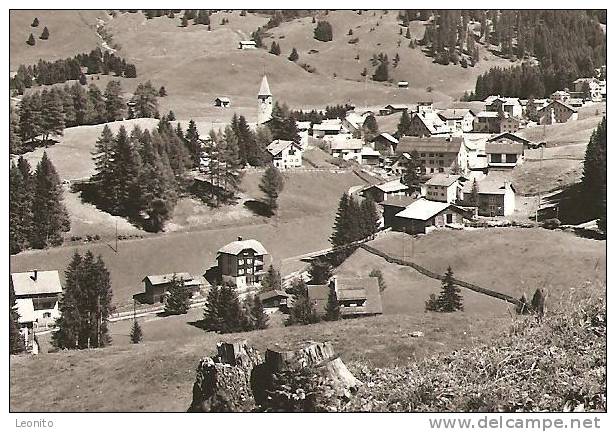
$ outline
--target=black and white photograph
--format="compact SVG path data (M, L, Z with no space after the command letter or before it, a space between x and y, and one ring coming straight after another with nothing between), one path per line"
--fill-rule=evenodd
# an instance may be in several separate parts
M291 417L251 416L246 413L407 413L393 418L409 430L499 430L608 430L607 278L607 115L608 11L605 4L577 3L473 2L396 2L397 9L374 9L376 2L342 3L338 9L262 9L272 2L244 2L246 9L221 9L225 2L188 3L213 9L106 9L119 2L80 3L81 8L12 2L7 8L8 126L8 170L5 174L9 341L6 411L10 430L84 430L82 413L107 413L91 421L101 430L124 429L116 413L138 413L134 422L155 431L184 425L225 429L238 419L245 428L258 419L267 429L282 430L322 417L325 430L345 429L346 416L326 427L332 416ZM213 422L193 413L245 413ZM371 429L395 427L384 416ZM361 423L362 417L349 414L349 424ZM175 413L156 422L153 413ZM172 6L159 0L149 6Z

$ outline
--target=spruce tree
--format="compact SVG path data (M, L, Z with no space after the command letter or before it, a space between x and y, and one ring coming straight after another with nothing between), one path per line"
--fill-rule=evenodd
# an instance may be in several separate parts
M266 273L263 277L261 284L261 290L262 292L278 290L282 290L282 281L281 277L280 272L276 269L270 264Z
M168 293L165 298L165 313L172 315L186 314L189 308L191 295L190 290L184 286L184 280L177 277L175 273L174 273L170 282L169 281Z
M327 321L335 321L340 319L340 306L338 302L337 295L335 289L334 284L330 284L327 303L325 309L325 315L324 319Z
M310 283L318 285L327 284L332 275L332 271L331 266L326 259L320 258L316 258L311 261L309 271L310 279Z
M189 122L188 127L186 131L185 138L186 144L191 155L193 162L193 166L197 167L199 166L201 149L201 144L199 140L199 136L195 121L191 119Z
M362 126L363 132L364 130L365 141L368 142L373 140L375 136L379 135L379 130L378 125L376 119L374 115L370 114L366 118Z
M341 197L339 203L332 234L330 237L330 242L334 248L345 245L351 242L349 231L349 227L352 222L350 217L349 208L349 204L351 199L345 191Z
M276 214L278 207L278 198L284 187L284 178L278 169L275 166L271 165L266 168L258 188L266 195L265 203L271 215Z
M164 86L161 86L159 89L158 93L159 97L163 97L167 96L167 94L166 90Z
M38 17L35 17L32 23L31 22L31 27L37 27L39 26L39 22Z
M280 55L281 51L280 46L276 43L278 42L273 41L271 45L271 47L269 53L272 54L276 55Z
M38 164L34 176L34 186L33 209L36 209L33 216L32 247L37 248L44 248L48 246L57 246L62 244L62 232L67 232L70 228L70 222L68 213L62 202L63 191L59 177L51 161L44 152L41 160Z
M583 174L582 183L584 194L587 204L587 208L592 217L599 218L600 226L606 232L607 203L606 205L607 196L607 121L605 116L593 132L589 141L586 151L583 169Z
M115 195L114 200L111 204L114 213L133 217L137 216L139 209L139 194L141 187L139 180L142 167L140 156L135 147L134 143L131 142L123 125L121 126L115 138L114 163L113 174L116 180Z
M333 40L333 30L331 24L327 21L319 21L314 31L314 38L319 41L326 42Z
M33 222L32 199L33 195L32 190L32 178L29 163L21 156L17 165L12 161L9 173L9 248L11 254L15 254L29 247L32 234Z
M9 284L9 354L17 354L23 352L25 349L24 340L20 331L19 320L14 289L12 284Z
M96 85L92 83L88 86L87 95L87 107L86 122L91 125L104 123L107 119L106 104L104 97L100 90Z
M460 289L454 282L453 272L450 265L442 281L442 287L441 292L437 300L438 308L439 312L454 312L458 310L464 311L462 297L460 293Z
M37 43L36 42L32 33L31 33L29 37L26 42L28 45L33 46Z
M104 96L105 102L106 120L109 122L123 120L126 107L126 104L121 95L122 90L120 81L111 81L107 84Z
M251 317L252 325L252 329L258 330L262 329L266 329L268 326L268 317L265 311L259 295L253 295L249 300L249 312Z
M305 325L319 322L320 318L315 309L313 304L310 300L308 294L308 288L302 279L299 279L293 282L291 290L294 296L293 304L289 311L289 315L285 322L285 326L296 325Z
M234 286L228 283L223 283L220 288L219 297L221 329L220 333L231 333L246 330L246 325L247 319L245 311L240 302Z
M78 273L82 260L81 256L76 250L65 272L65 278L64 289L59 301L59 308L60 316L56 321L57 331L52 334L52 342L55 347L62 349L76 349L79 345L79 336L82 323L82 318L79 306L82 301L83 295L81 291L81 287L78 281Z
M479 191L476 179L476 177L473 181L471 189L470 200L469 204L474 207L479 207Z
M133 108L135 117L140 118L155 117L155 115L158 111L158 93L149 80L145 83L139 83L131 100L135 104Z
M55 136L62 135L65 127L63 107L63 102L59 93L53 89L48 92L44 90L41 94L41 98L42 110L41 115L41 128L42 138L44 142L48 142L51 136Z
M137 319L134 319L133 324L131 328L130 337L131 343L135 344L139 344L143 339L143 335L142 330L139 324Z
M45 26L40 37L41 40L47 40L49 37L49 31L47 27Z
M292 51L288 58L289 60L294 62L298 60L299 59L299 55L295 47L292 50Z
M400 121L397 127L397 135L400 137L410 134L411 130L411 120L409 115L407 111L405 110L404 109L401 116Z
M380 226L380 216L376 204L370 196L362 200L359 211L360 215L360 232L358 240L367 238L377 233Z
M381 61L375 70L374 75L373 73L372 79L375 81L382 82L390 80L389 79L388 61Z
M209 289L204 310L203 324L205 329L215 332L220 332L222 329L222 312L221 310L223 306L220 301L220 288L216 285L211 285L213 286Z
M537 288L535 292L531 301L531 308L534 313L540 316L544 315L545 303L545 296L541 288Z

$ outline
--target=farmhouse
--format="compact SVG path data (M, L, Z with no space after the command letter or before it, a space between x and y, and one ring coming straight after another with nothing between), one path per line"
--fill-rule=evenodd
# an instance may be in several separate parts
M267 146L267 151L271 156L273 165L280 169L294 168L302 166L302 154L303 152L299 144L292 141L279 140L275 140Z
M284 291L280 290L269 290L258 295L262 303L264 308L277 308L283 312L286 312L290 306L291 302L291 296Z
M603 100L601 82L595 78L578 78L573 83L574 92L582 98L589 99L594 102L599 102ZM585 96L585 87L587 86L587 93Z
M488 160L489 168L514 168L523 156L524 144L505 139L490 141L486 142L485 150Z
M382 157L380 153L372 148L368 146L364 146L361 150L359 159L361 164L371 166L379 166Z
M492 112L501 112L506 113L510 116L519 118L522 117L522 106L518 98L506 98L498 96L497 97L489 96L485 101L485 111Z
M537 148L538 144L518 135L514 133L509 132L505 132L493 136L488 139L487 138L487 142L510 143L519 143L523 145L524 150L528 149Z
M219 96L221 97L217 97L214 101L215 106L220 107L225 107L223 108L229 107L231 103L230 98L223 96Z
M468 215L467 211L451 203L428 200L424 198L420 198L409 205L399 212L394 216L395 222L390 228L413 234L428 233L437 228L441 228L449 226L461 226ZM386 224L384 228L389 228Z
M393 197L402 196L407 195L408 187L400 182L400 179L396 179L380 184L371 186L363 190L362 196L370 198L377 203L389 200Z
M553 101L538 111L539 121L540 125L546 125L558 123L564 123L570 121L575 121L578 117L578 113L576 109L565 103L558 101Z
M515 209L515 190L509 181L489 176L488 174L483 180L477 182L477 186L479 198L478 214L481 216L495 217L496 216L508 216L514 213ZM469 181L463 186L462 191L463 196L461 202L465 205L470 205L473 181Z
M339 119L330 119L324 120L318 124L314 124L312 128L313 130L313 137L317 138L321 138L338 135L345 133L346 131L342 125L342 121Z
M550 95L550 100L555 101L563 102L564 103L568 103L571 98L571 96L569 92L565 90L557 90Z
M240 236L236 241L229 243L217 251L217 261L218 269L223 281L231 282L237 287L241 289L252 287L259 287L261 283L263 275L265 274L264 267L269 256L267 251L259 241L253 239L243 240Z
M473 131L483 133L500 133L500 121L498 112L488 111L480 111L476 116L473 123Z
M404 231L404 219L398 219L394 216L418 199L410 196L394 196L387 200L379 203L379 205L383 207L383 223L385 228L391 227L394 231Z
M59 298L63 290L60 280L58 271L54 270L50 271L45 271L34 270L27 272L15 273L11 273L10 278L10 282L15 294L16 304L19 315L18 323L22 329L22 333L27 337L28 330L34 330L41 327L53 326L56 319L61 316L58 306Z
M363 129L363 125L368 114L359 114L355 112L348 112L344 119L340 120L342 125L347 131L355 136L361 136Z
M467 109L446 109L438 112L438 115L443 122L447 125L452 132L471 132L473 129L473 123L475 116L474 111Z
M450 133L452 130L447 124L433 109L432 103L420 103L417 108L417 112L413 113L407 135L414 136L420 136L418 137Z
M376 136L373 140L373 145L375 150L385 152L391 154L393 154L399 142L400 141L389 133L385 132Z
M239 49L245 50L248 49L257 49L256 42L252 40L244 40L239 42Z
M360 162L361 151L363 147L363 141L360 139L337 139L332 141L330 146L331 150L332 157L341 157L346 160L356 159Z
M379 114L382 115L388 115L393 114L399 112L408 111L409 108L408 105L402 104L388 104L383 108L379 110Z
M426 197L429 200L444 202L449 203L454 203L458 198L458 191L460 187L459 178L460 176L440 173L435 175L427 181L425 182L422 195Z
M338 276L334 276L330 281L328 285L309 285L308 292L309 299L314 306L316 312L320 315L324 315L326 310L330 289L334 289L340 310L340 316L343 318L354 318L368 316L372 316L382 314L382 304L377 277L357 277L351 278Z
M201 276L193 276L185 271L178 273L173 273L157 275L150 275L145 277L142 281L144 284L144 292L134 295L133 298L140 303L154 304L155 303L163 303L172 281L175 275L176 280L182 281L184 288L190 290L193 297L200 296L204 288L209 285L205 279Z
M396 154L410 153L414 150L418 152L422 163L425 168L425 173L450 172L459 168L464 173L467 169L467 162L466 147L462 145L463 137L452 137L448 136L419 138L406 136L401 138L396 150Z

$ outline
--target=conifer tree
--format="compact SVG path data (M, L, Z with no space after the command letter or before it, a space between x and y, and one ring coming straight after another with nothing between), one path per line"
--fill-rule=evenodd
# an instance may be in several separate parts
M40 37L41 40L47 40L49 37L49 31L47 27L45 26Z
M201 150L201 144L199 140L199 136L195 121L191 119L189 122L188 127L186 131L185 138L186 144L193 161L193 166L199 166Z
M339 203L332 234L330 238L330 242L334 248L345 245L351 242L349 231L349 227L352 222L350 217L349 204L351 199L345 191L341 197Z
M249 300L249 311L251 319L251 329L259 330L268 328L268 317L265 311L259 295L253 295Z
M333 30L331 24L327 21L319 21L314 31L314 38L319 41L326 42L333 40Z
M139 344L143 339L143 333L137 319L134 319L133 324L131 328L130 337L131 343L135 344Z
M376 277L378 280L379 291L382 293L387 288L383 273L380 269L373 269L369 274L370 277Z
M397 135L400 137L410 134L411 130L411 120L409 115L407 111L405 110L404 110L400 119L400 121L397 127Z
M593 132L590 139L586 150L583 169L582 185L587 203L587 207L592 217L599 218L599 224L601 229L606 233L607 203L606 205L607 196L607 121L605 116Z
M376 204L370 196L362 200L359 211L360 227L359 225L360 232L357 240L368 238L378 232L380 225L380 216Z
M108 82L104 95L105 102L106 120L110 122L121 120L123 119L126 106L125 102L121 95L122 90L120 81L115 80Z
M410 158L406 162L402 176L400 180L402 184L406 185L409 189L409 192L419 191L421 186L421 178L420 173L423 168L420 161L419 154L415 149L410 154Z
M205 329L215 332L220 332L222 329L222 316L221 309L223 306L220 302L220 290L218 285L212 285L208 293L204 310L203 324Z
M191 295L190 290L184 286L184 280L180 278L174 273L169 284L168 293L165 298L165 313L172 315L186 314L189 308Z
M41 94L42 113L41 111L41 128L42 138L44 142L48 142L51 135L52 136L62 135L65 127L62 99L58 92L52 89L50 92L44 91Z
M271 47L269 53L272 54L276 55L280 55L281 51L280 46L276 43L278 42L273 41L271 45Z
M542 288L537 288L535 292L531 301L531 307L533 312L541 317L544 313L545 303L545 297Z
M261 290L262 292L278 290L282 290L282 281L281 276L279 271L270 264L266 273L263 277L261 284Z
M17 115L11 104L9 106L9 152L11 155L20 154L23 152L22 144L18 129L19 120Z
M24 144L35 141L38 135L42 134L42 110L40 94L37 92L29 96L24 96L19 108L19 128L20 136Z
M370 114L366 118L362 126L363 132L364 130L365 141L368 142L373 140L375 136L379 135L379 130L378 125L376 119L374 115Z
M25 349L24 342L19 325L19 316L17 308L14 289L11 283L9 286L9 354L17 354L23 352Z
M39 26L39 22L38 17L35 17L31 25L31 27L37 27Z
M320 318L315 309L313 304L310 300L308 294L308 288L302 279L298 279L292 283L292 292L295 296L293 304L289 311L289 315L285 322L285 326L296 325L303 325L316 323L320 321Z
M183 15L181 19L181 26L183 27L187 27L188 23L188 19L187 19L186 15Z
M131 143L125 128L121 126L115 138L114 159L113 175L115 176L115 191L114 201L111 203L112 213L136 217L138 213L138 199L141 186L139 181L142 167L141 158L135 147L134 143Z
M92 83L88 86L87 95L87 107L86 122L89 124L100 124L105 122L107 118L106 103L102 93L96 85Z
M82 84L80 85L85 86L87 83L87 77L82 73L79 77L79 84Z
M241 304L237 295L235 287L228 283L223 283L219 290L219 297L221 329L220 333L228 333L247 330L246 326L247 318L244 309Z
M271 165L266 168L258 188L266 195L265 203L271 215L276 214L278 207L278 198L284 187L284 178L278 169L275 166Z
M372 78L374 81L381 82L388 81L389 79L388 61L381 61L378 66L377 66L373 75Z
M288 58L289 60L294 62L298 60L299 59L299 55L295 47L293 47L292 51L289 56Z
M33 223L32 202L32 177L29 164L23 157L20 157L17 165L12 161L9 173L10 184L9 195L9 248L11 254L15 254L29 247L32 234Z
M156 117L155 115L158 111L158 93L149 80L145 83L139 83L135 91L132 100L134 103L133 111L136 118Z
M332 275L332 271L331 266L326 259L316 258L311 261L310 266L309 272L310 278L310 283L313 284L319 285L328 283Z
M437 300L438 307L438 311L443 312L454 312L458 310L463 311L463 302L459 287L454 282L453 272L450 266L449 266L442 282L442 287L441 292Z
M64 289L59 301L59 307L60 317L56 321L57 331L52 334L52 341L53 345L61 349L77 349L80 345L79 340L82 324L82 315L79 307L84 298L78 279L82 260L81 256L76 250L65 272L65 278ZM81 343L82 347L85 344Z
M337 296L334 284L330 284L327 303L325 309L325 317L324 317L326 321L335 321L340 319L340 306L338 302Z
M26 42L28 45L33 46L37 43L36 42L32 33L30 33L30 35Z
M62 186L58 175L51 161L44 152L41 160L38 164L34 176L34 184L33 209L36 209L33 215L33 227L31 245L35 248L44 248L48 246L56 246L62 244L62 232L67 232L70 228L70 222L68 214L62 202Z
M470 202L469 204L474 207L479 207L479 192L477 182L475 177L473 180L470 197Z
M164 86L161 86L159 89L158 93L159 97L163 97L167 96L167 94L166 90Z

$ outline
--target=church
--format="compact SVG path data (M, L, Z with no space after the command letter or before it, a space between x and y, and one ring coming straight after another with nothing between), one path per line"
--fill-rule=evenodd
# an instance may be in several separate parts
M258 105L257 122L257 126L267 122L272 118L273 102L273 97L269 87L268 81L266 75L263 76L258 96Z

